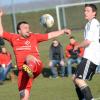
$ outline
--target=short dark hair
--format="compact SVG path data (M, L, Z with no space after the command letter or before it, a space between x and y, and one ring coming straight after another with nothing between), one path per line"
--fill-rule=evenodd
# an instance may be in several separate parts
M85 4L85 7L91 7L93 12L96 12L97 14L97 8L95 4Z
M17 33L18 31L19 29L20 31L20 25L23 24L28 24L28 22L24 21L22 21L18 23L17 26Z

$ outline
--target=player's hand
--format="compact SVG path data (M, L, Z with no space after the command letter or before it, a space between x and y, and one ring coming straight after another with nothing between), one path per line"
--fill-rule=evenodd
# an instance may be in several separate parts
M3 14L3 12L0 8L0 18Z
M71 30L69 29L64 29L64 33L66 33L70 38L71 34Z
M69 35L71 35L71 30L69 29L64 29L64 32Z
M78 50L79 46L80 45L78 45L74 46L73 52L74 51Z

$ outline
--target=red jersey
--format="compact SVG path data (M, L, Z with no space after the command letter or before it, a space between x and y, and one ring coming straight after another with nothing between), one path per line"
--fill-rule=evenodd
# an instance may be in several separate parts
M0 53L0 64L5 64L6 65L10 63L11 61L11 57L10 53Z
M38 58L39 58L38 43L44 41L48 40L48 34L35 34L33 33L32 35L32 32L28 38L24 38L18 34L11 33L7 32L4 32L3 37L5 39L9 41L13 47L16 58L16 63L17 61L18 66L22 66L22 65L25 61L26 56L28 55L32 55Z
M70 51L73 51L74 47L80 43L76 42L72 45L73 44L68 44L66 47L66 57L69 58L71 57L73 53ZM82 57L84 52L84 48L79 48L79 50L78 57Z

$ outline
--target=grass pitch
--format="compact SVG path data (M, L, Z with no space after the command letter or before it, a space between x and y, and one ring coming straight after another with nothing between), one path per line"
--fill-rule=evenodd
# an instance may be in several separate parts
M71 77L66 77L62 78L60 77L56 79L44 78L41 73L41 75L40 75L37 79L33 81L33 86L31 90L30 100L78 100L78 99L74 90L74 86L72 82ZM1 85L0 88L0 100L20 100L19 97L17 86L17 79L15 79L15 82L7 81L5 81L4 85ZM90 82L88 82L89 85L92 90L92 92L95 98L99 98L100 96L100 74L96 74L93 78L94 79Z

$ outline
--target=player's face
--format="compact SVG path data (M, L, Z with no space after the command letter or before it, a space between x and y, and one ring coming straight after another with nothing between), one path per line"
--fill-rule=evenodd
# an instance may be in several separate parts
M30 29L28 24L21 24L20 27L19 34L20 34L25 37L29 36Z
M96 13L96 12L93 11L91 7L85 7L85 12L84 10L85 18L85 19L90 20L95 17Z

